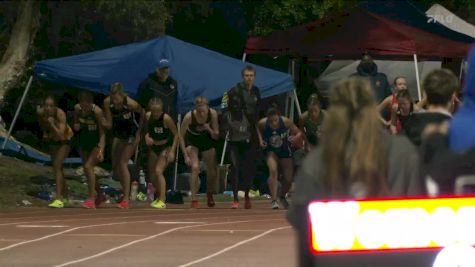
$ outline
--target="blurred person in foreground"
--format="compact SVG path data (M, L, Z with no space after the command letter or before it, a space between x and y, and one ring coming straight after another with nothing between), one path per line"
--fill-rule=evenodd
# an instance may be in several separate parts
M325 133L331 133L322 136L321 145L309 153L302 165L296 183L296 188L288 214L288 219L296 230L298 242L299 266L343 266L338 264L339 257L314 257L310 251L307 206L313 200L323 199L360 198L395 196L416 195L421 192L419 173L419 159L414 146L403 136L392 136L383 129L380 121L376 102L372 91L369 82L361 78L353 77L337 83L330 91L330 105L324 123Z
M449 145L451 149L457 152L463 152L475 147L475 47L473 47L468 57L468 68L465 76L463 92L463 105L458 109L451 122L448 135L449 137ZM456 98L456 103L461 101Z

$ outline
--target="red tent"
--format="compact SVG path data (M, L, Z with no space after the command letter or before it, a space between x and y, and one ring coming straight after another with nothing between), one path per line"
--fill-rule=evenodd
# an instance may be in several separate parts
M438 27L444 27L439 24L427 21L427 17L418 17L416 22L422 27L409 22L389 18L393 13L386 15L368 10L360 6L348 12L281 31L277 31L266 37L252 37L247 40L245 51L248 54L290 55L295 56L306 56L313 59L324 58L343 58L348 59L361 57L362 53L368 53L385 57L411 57L416 53L419 57L428 58L453 57L465 57L469 50L473 39L461 38L447 31L447 27L441 31ZM426 25L421 24L422 19ZM437 28L433 31L431 27Z

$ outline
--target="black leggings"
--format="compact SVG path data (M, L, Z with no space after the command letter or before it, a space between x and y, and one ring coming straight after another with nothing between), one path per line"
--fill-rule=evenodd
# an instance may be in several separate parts
M231 176L234 198L236 201L238 198L239 180L241 179L243 182L245 194L247 196L251 186L251 182L254 178L256 172L257 150L255 146L251 143L243 141L244 142L230 142L229 145L230 156L232 165L231 168Z

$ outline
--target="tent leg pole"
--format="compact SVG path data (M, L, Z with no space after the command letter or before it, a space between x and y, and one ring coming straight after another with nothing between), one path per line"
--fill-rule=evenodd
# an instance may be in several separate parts
M464 69L464 65L465 59L462 59L460 67L459 80L460 84L461 83L463 75Z
M246 60L247 55L244 51L242 58L242 61L245 62Z
M297 93L295 87L292 91L294 96L294 99L297 110L299 117L302 113L301 108L299 103Z
M285 104L285 111L284 113L287 118L289 114L289 93L286 93Z
M16 110L12 123L10 126L7 136L4 141L2 146L2 150L4 150L13 130L14 127L16 123L16 121L19 115L19 113L23 105L25 99L31 86L33 80L33 76L30 76L27 85L20 101L19 105Z
M180 149L180 143L177 145L175 158L174 175L174 180L173 191L176 191L177 183L178 166L178 162ZM178 114L177 125L177 133L180 137L181 133L181 114Z
M420 102L422 99L421 89L420 84L420 80L418 67L418 63L417 54L414 54L414 61L416 77L416 80L418 92L418 98Z
M293 95L290 91L289 93L290 97L290 114L289 118L292 122L294 120L295 106L295 102L294 93Z

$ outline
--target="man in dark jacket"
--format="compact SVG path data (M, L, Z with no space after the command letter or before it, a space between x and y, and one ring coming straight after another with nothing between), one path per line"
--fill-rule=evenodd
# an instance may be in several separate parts
M162 99L164 106L164 112L168 114L176 121L177 119L177 81L170 76L170 63L168 59L161 59L158 64L156 72L149 74L148 78L141 82L140 86L139 86L137 98L138 102L141 106L146 108L151 98L156 97Z
M248 65L241 72L243 80L237 84L227 92L224 94L222 102L222 108L226 109L243 110L251 126L257 127L257 123L259 119L259 115L261 98L260 91L254 84L256 73L255 68L249 65ZM257 132L258 132L256 127L256 131L252 131L252 140L257 147L259 145L258 141Z
M357 76L364 77L369 79L376 99L379 104L388 96L392 94L388 81L387 76L383 73L378 72L378 67L374 62L371 56L365 55L361 60L359 65L357 67L357 73L355 73L351 76Z
M256 173L257 149L259 146L259 139L257 125L259 117L259 111L261 98L259 90L254 84L256 74L256 70L252 66L248 65L241 71L242 77L242 81L225 93L222 100L222 107L225 111L223 117L228 119L223 119L228 125L227 129L230 137L229 148L232 166L231 173L233 183L234 201L232 208L237 208L239 204L237 196L239 176L243 181L245 196L245 209L251 209L251 202L249 196L249 190L253 179ZM248 140L235 141L232 137L241 135L250 136ZM242 123L239 128L233 127L238 121Z

